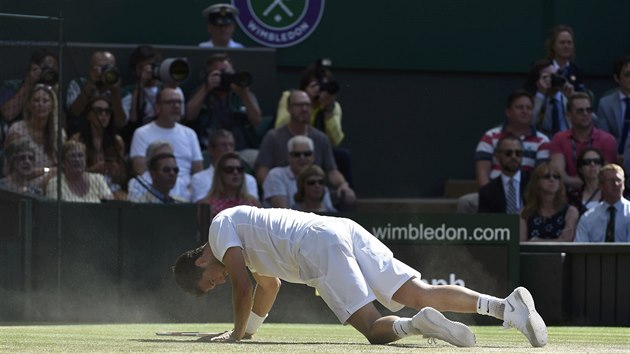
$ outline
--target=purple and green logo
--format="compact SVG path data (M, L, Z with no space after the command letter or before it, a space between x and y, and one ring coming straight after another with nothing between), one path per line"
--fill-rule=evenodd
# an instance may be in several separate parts
M315 30L322 16L324 8L324 0L232 0L232 4L240 10L237 20L242 30L251 38L262 45L279 48L292 46L304 40Z

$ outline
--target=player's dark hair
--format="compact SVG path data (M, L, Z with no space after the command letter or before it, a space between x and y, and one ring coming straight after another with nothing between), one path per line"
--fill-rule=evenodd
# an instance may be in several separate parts
M175 264L172 268L174 278L179 287L185 291L196 296L200 296L204 294L198 286L198 282L202 278L203 268L199 267L195 264L196 260L202 255L204 245L193 250L186 251L177 258Z

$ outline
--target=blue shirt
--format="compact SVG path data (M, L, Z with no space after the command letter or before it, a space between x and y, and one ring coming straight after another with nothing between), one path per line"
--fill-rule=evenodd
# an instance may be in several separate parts
M598 206L587 211L580 219L578 223L575 242L605 242L606 229L610 218L608 209L611 205L605 202L601 202ZM615 242L630 242L630 201L622 197L619 201L612 205L616 208L615 221Z

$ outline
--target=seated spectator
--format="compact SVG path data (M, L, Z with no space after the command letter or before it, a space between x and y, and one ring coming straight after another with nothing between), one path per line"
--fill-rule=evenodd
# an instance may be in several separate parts
M97 173L91 173L86 171L86 148L84 144L75 140L68 140L62 146L61 157L62 155L61 182L61 199L65 201L78 202L99 203L104 199L113 199L113 196L103 176ZM59 173L48 181L46 189L46 195L47 197L56 199L58 194L57 185L57 180Z
M129 93L123 97L122 104L125 115L125 125L121 132L122 137L125 142L126 146L130 146L133 135L136 129L150 122L156 118L158 105L158 94L161 88L170 88L176 91L181 102L185 102L183 91L175 84L171 82L161 82L154 74L154 70L161 62L161 53L150 45L141 45L134 49L129 58L130 69L134 75L136 82L133 86L126 89ZM179 105L180 112L179 117L185 116L185 107L183 103Z
M16 192L41 196L44 194L41 188L42 178L33 179L33 170L35 165L36 153L31 141L27 138L21 138L8 145L4 151L4 156L8 170L5 178L0 179L0 186Z
M179 169L174 155L167 153L159 153L151 158L148 163L149 171L151 178L151 185L147 186L145 192L138 199L132 201L140 203L162 203L167 204L181 202L188 202L185 200L170 196L171 191L177 182Z
M58 103L56 95L52 87L44 84L36 84L28 95L23 114L24 119L13 124L9 130L5 144L9 144L13 141L20 138L27 138L32 141L36 152L36 156L35 175L40 176L57 166L57 129L59 120L57 106ZM65 140L65 133L62 129L62 139Z
M234 151L235 143L232 133L223 129L213 130L210 136L208 149L211 160L208 168L193 175L191 179L191 186L192 201L196 202L204 198L210 191L212 184L213 176L215 172L215 164L224 153ZM258 199L258 187L255 178L251 175L245 172L245 181L247 192Z
M88 125L82 125L80 131L73 135L71 139L79 141L86 145L87 164L87 171L102 174L105 178L116 200L127 200L127 194L126 190L127 182L127 169L124 154L125 149L123 139L117 134L112 118L114 111L109 100L103 97L98 97L91 100L88 104L89 110L86 114Z
M569 190L581 188L583 182L577 175L577 157L585 148L590 147L596 148L600 150L606 162L615 162L617 158L617 145L614 137L610 134L594 127L590 97L586 93L578 92L569 98L567 105L567 115L572 124L572 128L554 135L551 144L551 163L555 165L561 172L565 184Z
M226 3L217 3L206 8L202 11L202 15L208 19L208 32L210 36L210 40L198 44L199 47L210 48L243 48L242 44L234 41L232 38L233 33L235 29L235 17L239 15L239 10L235 7Z
M565 191L561 181L561 175L559 169L548 162L544 162L536 167L532 173L527 189L526 203L521 213L520 224L520 242L531 241L574 241L576 224L579 216L578 210L567 202Z
M294 209L303 211L314 212L336 212L336 210L330 206L327 207L324 202L324 198L326 194L326 186L325 175L322 169L315 165L311 165L302 170L297 179L297 191L294 196L295 204Z
M264 205L268 207L296 209L295 195L298 190L297 180L300 173L308 167L313 165L315 160L315 152L313 140L303 135L296 135L287 141L288 157L288 166L276 167L272 168L267 175L263 184L264 200ZM325 208L331 211L335 209L333 205L327 188L324 188L323 201Z
M323 168L327 174L328 181L332 187L336 189L334 195L343 207L351 207L357 198L344 177L337 168L332 152L332 147L327 136L309 124L311 113L311 99L305 91L294 90L287 98L290 116L290 120L285 126L268 131L261 144L256 162L256 178L259 184L263 184L270 168L288 165L288 149L287 144L290 138L296 135L305 135L313 140L314 146L315 164Z
M13 122L19 119L22 114L36 84L42 84L50 86L55 89L55 96L58 92L58 62L56 56L52 53L45 49L37 49L32 53L28 69L24 79L6 80L0 90L0 114L6 122Z
M602 203L587 211L580 219L578 224L575 242L630 242L630 202L623 197L625 175L623 170L619 165L613 164L607 164L602 167L599 172L598 177L602 198Z
M573 87L569 84L562 81L556 73L556 69L550 60L546 59L542 59L534 63L530 71L528 79L524 86L534 96L533 117L532 123L535 128L544 133L551 138L556 133L570 128L571 124L566 115L566 107L568 99L574 92Z
M575 49L574 32L570 26L563 25L559 25L552 28L549 33L544 45L547 53L547 59L551 60L553 65L556 70L555 72L566 79L567 83L571 85L576 91L583 92L588 91L583 81L583 75L581 69L574 63L575 55Z
M619 86L614 91L600 99L597 112L598 119L597 123L599 128L613 135L616 139L618 143L617 152L619 156L617 161L623 162L624 150L630 128L630 55L621 58L616 61L613 66L613 77Z
M150 190L153 183L152 177L151 176L149 163L153 157L162 154L166 154L173 155L173 150L172 146L169 142L162 140L155 140L147 147L145 155L145 161L147 161L147 166L142 175L134 176L128 183L128 200L131 201L138 202L143 195ZM169 196L174 200L190 202L190 200L186 196L190 194L187 184L178 178L174 187L170 189Z
M340 146L343 140L345 135L342 129L342 111L340 103L337 100L337 94L339 90L339 84L333 80L332 72L323 63L327 59L320 59L315 63L307 68L300 81L300 89L308 94L312 103L312 108L310 120L311 125L327 135L333 147L333 152L337 166L340 171L348 181L351 187L353 185L352 180L351 157L349 150ZM288 123L290 119L290 115L288 110L287 101L290 91L284 91L279 102L276 116L275 127L278 128Z
M508 97L505 112L507 118L505 123L489 130L483 135L476 148L475 157L476 179L480 188L487 184L490 180L500 176L501 168L496 156L495 151L499 139L507 135L517 136L523 142L523 155L521 163L521 171L531 172L536 164L549 159L549 139L542 133L532 127L532 111L533 101L532 97L527 91L518 90L511 93ZM471 193L458 198L457 213L475 213L478 209L478 193Z
M593 208L601 202L601 192L599 187L598 174L604 162L603 156L599 150L595 148L586 148L579 154L577 161L577 174L583 183L581 188L573 190L568 196L569 202L578 209L581 215L588 210Z
M258 149L259 143L255 129L260 125L262 118L261 111L256 96L249 88L250 81L236 76L236 72L230 59L226 54L214 54L207 61L203 81L186 105L186 116L187 120L197 133L203 147L207 146L209 136L213 130L222 129L230 131L235 139L235 150L240 151L246 149Z
M243 163L239 155L235 152L227 152L220 157L216 165L217 171L213 177L212 186L210 191L206 197L197 203L210 205L211 216L213 217L220 212L225 209L240 205L245 205L260 206L258 199L247 192L243 177L244 171Z
M178 177L185 185L189 187L191 176L203 169L203 159L197 137L193 130L179 123L180 115L180 108L183 102L176 89L168 88L163 88L157 96L156 108L157 116L155 120L137 129L133 136L130 154L134 174L140 175L146 170L145 154L147 146L155 140L164 140L170 143L173 148L173 154L176 158L179 171ZM181 196L190 201L190 191L187 195Z
M69 135L72 135L83 127L90 124L83 119L87 116L90 109L90 102L97 97L102 97L107 99L110 103L112 114L112 123L117 128L121 128L125 126L126 120L122 105L121 86L120 74L116 65L116 59L114 55L107 51L94 51L91 57L88 69L88 76L75 78L69 82L66 97L66 106L68 114L67 119L67 127Z
M496 213L519 214L523 205L524 193L529 177L528 173L522 172L521 167L523 152L523 145L519 138L512 135L507 135L499 139L495 153L495 158L498 160L501 167L501 174L479 189L479 213Z

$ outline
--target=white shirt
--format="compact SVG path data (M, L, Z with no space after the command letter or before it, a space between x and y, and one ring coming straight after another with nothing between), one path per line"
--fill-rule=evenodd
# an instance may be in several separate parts
M236 42L232 39L229 40L227 48L244 48L244 46L240 43ZM214 48L214 45L211 39L210 40L203 42L199 43L198 46L199 47L210 48Z
M605 238L606 230L610 217L608 209L611 205L606 202L602 202L594 208L587 211L579 220L577 227L575 242L605 242ZM630 202L623 197L613 205L616 209L615 214L615 242L630 242Z

